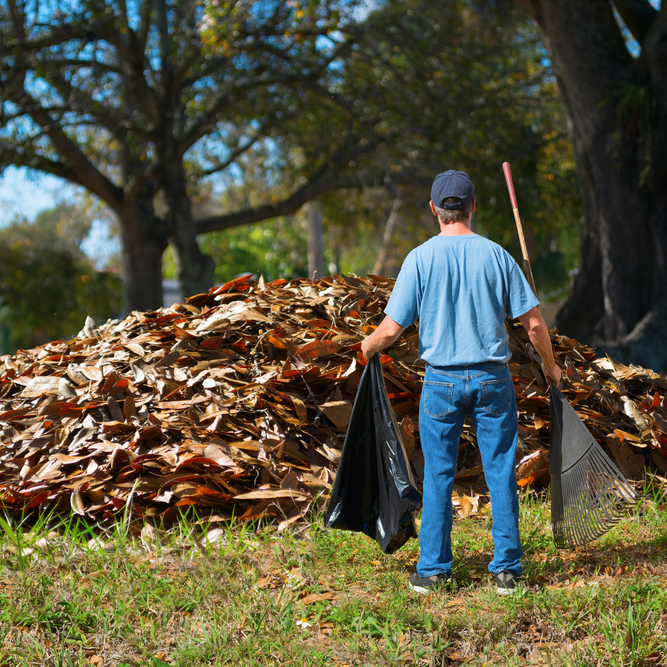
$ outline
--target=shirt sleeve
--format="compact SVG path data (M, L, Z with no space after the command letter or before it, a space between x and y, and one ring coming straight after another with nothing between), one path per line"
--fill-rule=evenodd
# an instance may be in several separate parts
M509 290L507 309L511 319L516 319L527 312L540 303L531 289L529 284L520 268L514 259L508 255L509 267L509 275L508 286Z
M405 328L413 324L419 318L420 300L419 279L414 252L411 252L406 258L401 268L393 290L384 312L388 316L397 323Z

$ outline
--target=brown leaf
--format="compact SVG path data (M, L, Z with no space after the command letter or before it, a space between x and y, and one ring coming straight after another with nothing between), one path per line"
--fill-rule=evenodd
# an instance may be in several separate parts
M656 452L651 450L651 455L654 462L660 471L667 474L667 461Z
M296 473L290 471L285 477L280 484L280 488L283 489L298 490L298 479Z
M70 498L70 503L71 507L75 514L85 515L85 510L81 492L79 488L75 488L71 493Z
M123 412L126 420L130 420L137 415L134 398L131 396L127 396L124 401Z
M541 448L524 457L517 466L516 474L517 476L517 483L519 487L527 486L533 483L541 471L547 466L549 453L547 449Z
M340 344L329 340L316 340L302 346L297 349L295 354L304 361L308 360L313 361L320 358L334 354L340 350L341 348Z
M103 378L103 374L101 369L97 367L93 366L84 365L79 368L80 372L91 381L101 381Z
M553 631L551 627L542 621L537 625L536 630L542 635L547 636L547 637L551 635Z
M80 410L79 406L75 403L69 402L54 402L43 407L38 411L38 415L42 415L56 417L62 417L74 411Z
M123 412L115 399L111 395L107 399L107 405L112 418L116 421L121 422L125 422L125 416Z
M297 416L300 421L307 424L307 410L304 402L300 398L293 396L289 396L296 410Z
M57 395L58 393L60 378L51 376L38 376L30 379L25 387L24 392L31 392L43 394L50 394Z
M331 401L321 404L319 407L326 417L332 421L336 427L344 428L348 425L352 411L352 403L349 401L342 400L344 401Z
M312 593L305 596L299 600L300 603L306 605L321 601L325 601L337 599L336 598L335 594L330 592L323 593Z
M235 496L235 500L258 499L272 499L287 498L298 501L302 501L307 499L307 496L300 492L289 489L259 489L257 490L241 494Z

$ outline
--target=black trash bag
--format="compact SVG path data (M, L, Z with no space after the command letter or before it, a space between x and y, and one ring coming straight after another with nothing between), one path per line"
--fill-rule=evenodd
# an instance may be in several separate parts
M375 539L385 553L393 553L417 534L414 516L421 502L421 495L416 487L394 412L389 402L378 353L371 358L362 375L346 436L325 519L327 527L363 533Z

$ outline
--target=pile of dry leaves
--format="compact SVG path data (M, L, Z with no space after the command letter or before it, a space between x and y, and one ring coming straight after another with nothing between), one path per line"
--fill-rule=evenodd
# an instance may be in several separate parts
M96 329L90 320L78 337L0 358L0 499L7 510L57 509L106 520L131 502L135 515L160 517L168 521L190 507L218 517L275 515L283 526L297 520L330 489L365 359L361 356L359 342L379 321L394 282L378 277L335 276L316 280L275 281L267 285L241 278L163 310L132 314ZM638 477L647 465L667 472L667 416L664 392L667 381L646 370L626 367L606 358L596 360L594 351L555 333L554 348L568 375L564 393L628 477ZM549 403L537 358L522 328L512 329L512 367L520 413L521 457L518 463L519 485L548 483ZM388 390L418 481L423 470L417 423L423 368L416 362L416 329L410 329L382 360ZM463 515L475 512L486 488L473 432L466 426L462 439L454 500Z

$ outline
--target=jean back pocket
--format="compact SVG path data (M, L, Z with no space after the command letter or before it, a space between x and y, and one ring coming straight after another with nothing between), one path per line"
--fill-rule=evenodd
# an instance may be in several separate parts
M512 377L505 377L505 378L490 380L481 382L482 394L482 408L486 411L492 414L499 415L506 413L510 408L513 389Z
M452 411L453 394L454 384L450 383L425 381L422 391L425 411L430 415L436 418L442 417Z

